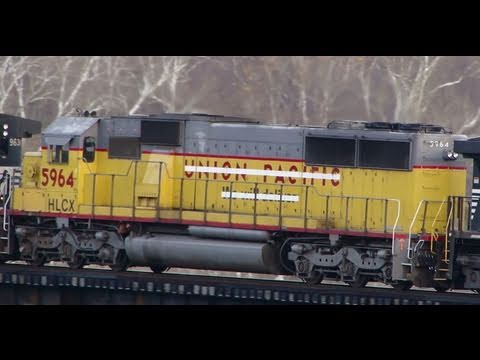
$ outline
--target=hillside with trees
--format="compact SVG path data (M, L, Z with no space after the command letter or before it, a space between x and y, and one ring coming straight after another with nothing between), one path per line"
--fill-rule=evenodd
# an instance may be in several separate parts
M258 118L264 122L321 125L340 119L399 122L420 122L440 124L467 135L480 135L480 57L416 56L412 57L362 56L339 57L331 56L244 56L236 57L176 56L157 57L141 56L51 56L1 56L0 61L0 112L41 120L46 125L59 115L76 114L78 110L95 110L99 115L130 114L150 114L164 112L187 112L210 113Z

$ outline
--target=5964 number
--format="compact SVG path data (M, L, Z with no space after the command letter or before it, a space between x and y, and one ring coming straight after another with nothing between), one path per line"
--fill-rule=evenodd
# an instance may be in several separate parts
M57 186L62 187L66 186L73 187L74 183L73 178L73 171L66 179L63 173L63 169L58 170L54 169L42 168L42 185L47 186L51 182L52 186Z
M445 147L449 147L449 145L448 141L446 142L440 141L434 140L436 141L430 140L429 143L430 143L430 147L438 147L442 148Z

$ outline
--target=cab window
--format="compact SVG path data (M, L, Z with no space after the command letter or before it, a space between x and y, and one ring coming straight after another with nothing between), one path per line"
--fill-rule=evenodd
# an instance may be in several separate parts
M63 145L49 145L49 161L50 163L63 164L68 164L69 156L68 146L66 146L66 150Z
M95 138L93 137L85 137L83 147L83 157L84 161L90 163L94 161L95 159Z

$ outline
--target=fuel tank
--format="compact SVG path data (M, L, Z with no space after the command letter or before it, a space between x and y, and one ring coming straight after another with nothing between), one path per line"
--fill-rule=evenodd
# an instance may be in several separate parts
M230 271L281 274L285 274L285 270L281 266L278 254L279 250L276 245L269 243L221 240L217 239L208 239L191 236L163 234L132 236L126 238L125 245L126 251L132 265L145 266L159 265L163 266Z
M237 240L259 242L266 242L271 239L270 233L266 231L252 230L240 229L224 228L201 226L189 226L188 230L191 235L196 237L229 240Z

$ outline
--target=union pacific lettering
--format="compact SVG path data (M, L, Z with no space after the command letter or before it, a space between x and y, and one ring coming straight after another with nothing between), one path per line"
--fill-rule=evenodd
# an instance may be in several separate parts
M199 160L197 166L195 166L195 160L190 160L190 167L188 164L188 160L185 160L185 168L193 167L200 170L186 171L185 169L185 176L190 179L196 171L198 174L198 178L202 180L202 176L207 179L209 179L212 173L212 179L216 181L220 174L224 180L229 180L231 175L231 174L227 172L215 171L210 170L212 169L216 169L220 166L221 168L229 169L232 168L231 162L227 161L220 162L220 165L218 161L213 161L211 167L209 159L205 163ZM234 175L237 182L241 177L242 180L247 181L247 175L243 173L238 173ZM236 163L234 168L238 169L242 169L241 165L238 163ZM248 169L247 168L247 164L243 162L243 169Z
M341 177L339 168L332 168L313 166L283 165L274 165L271 163L264 163L262 168L249 168L246 162L220 161L217 160L213 161L208 160L204 161L191 159L185 159L185 176L190 179L196 173L199 179L211 179L215 180L220 179L226 180L245 181L255 181L249 177L258 176L262 179L264 183L271 182L278 184L297 184L310 185L319 184L323 186L330 185L339 186Z

